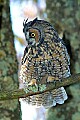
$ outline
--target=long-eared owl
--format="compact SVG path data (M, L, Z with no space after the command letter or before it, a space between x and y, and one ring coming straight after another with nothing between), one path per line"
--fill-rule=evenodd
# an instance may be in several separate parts
M44 90L50 82L55 82L59 80L61 80L61 78L65 78L69 76L70 76L70 71L69 67L70 63L70 59L66 48L64 43L62 39L60 39L57 33L53 27L49 22L42 20L38 20L36 17L33 21L27 22L27 19L24 23L23 21L23 27L24 25L23 31L25 35L26 40L28 44L26 48L25 49L24 54L22 58L21 64L20 75L19 77L22 82L23 82L25 90L32 91L36 89L38 91ZM55 106L56 104L57 103L62 105L67 98L67 95L65 89L62 87L44 93L31 96L24 98L21 99L24 100L25 100L28 104L40 106L42 105L46 107Z

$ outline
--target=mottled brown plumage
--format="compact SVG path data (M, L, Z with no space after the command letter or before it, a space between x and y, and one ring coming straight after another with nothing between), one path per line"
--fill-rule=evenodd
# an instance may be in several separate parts
M20 73L20 80L22 80L24 84L24 88L27 90L31 91L31 86L36 88L38 92L40 89L40 91L44 89L44 85L46 88L50 81L51 82L61 80L61 78L65 78L69 76L70 74L69 64L70 64L69 60L69 56L67 52L67 50L64 43L63 43L62 39L60 39L57 33L54 29L51 24L43 20L37 20L37 18L27 23L25 20L23 32L25 33L25 37L27 42L28 42L28 46L25 49L24 54L22 59L22 63ZM46 107L52 106L56 105L56 103L62 104L67 99L67 95L63 87L44 93L37 95L35 95L28 97L24 99L27 103L34 105L40 106L42 105Z

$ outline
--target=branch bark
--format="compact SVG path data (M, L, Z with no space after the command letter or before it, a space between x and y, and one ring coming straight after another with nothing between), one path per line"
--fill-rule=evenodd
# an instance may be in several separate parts
M67 78L63 78L62 81L58 81L54 84L55 83L50 83L48 84L46 89L45 90L41 92L42 91L34 92L29 92L26 94L24 90L25 89L19 89L12 91L1 91L0 94L0 101L3 100L8 100L22 98L34 95L43 93L51 90L54 89L64 86L70 85L76 83L80 82L80 73L77 74L73 75L71 75L71 76Z

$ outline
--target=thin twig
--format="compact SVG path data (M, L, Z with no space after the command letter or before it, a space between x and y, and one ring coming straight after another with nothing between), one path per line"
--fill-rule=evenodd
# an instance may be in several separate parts
M26 94L24 90L25 89L18 89L14 91L1 91L0 94L0 101L3 100L8 100L22 98L34 95L43 93L51 90L57 88L64 86L70 85L74 83L80 82L80 73L77 74L69 76L71 77L66 78L62 78L62 81L57 81L56 84L52 83L50 83L48 84L46 89L44 91L40 92L39 91L37 92L29 92Z

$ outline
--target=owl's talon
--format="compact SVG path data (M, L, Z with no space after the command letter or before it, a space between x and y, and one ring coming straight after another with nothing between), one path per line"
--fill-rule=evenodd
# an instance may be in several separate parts
M53 81L53 82L56 87L56 80Z
M32 79L28 85L29 86L33 86L33 85L37 86L36 79Z

